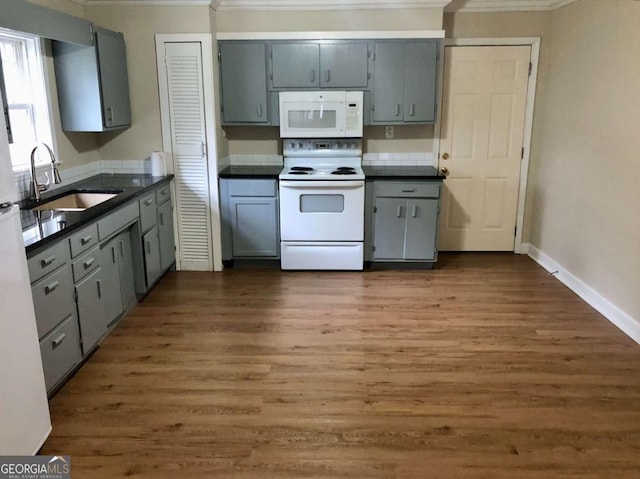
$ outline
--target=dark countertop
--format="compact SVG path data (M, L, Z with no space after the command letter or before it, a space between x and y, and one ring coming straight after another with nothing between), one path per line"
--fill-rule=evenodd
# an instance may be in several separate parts
M157 186L173 179L173 174L162 177L154 177L147 175L123 174L100 174L81 181L69 184L44 194L40 202L29 199L20 202L23 238L26 250L28 256L32 255L36 250L57 240L111 212L118 207L143 194ZM36 205L56 198L74 190L87 191L118 192L117 196L103 203L83 211L58 211L48 210L42 211L28 210Z
M363 167L366 179L392 179L397 180L401 179L406 180L444 180L446 177L439 172L435 167L429 166L373 166L367 165Z
M277 179L283 169L283 165L230 165L219 172L219 178L272 178Z

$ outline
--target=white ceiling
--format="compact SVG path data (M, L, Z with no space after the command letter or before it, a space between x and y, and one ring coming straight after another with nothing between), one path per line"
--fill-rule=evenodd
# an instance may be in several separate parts
M82 5L126 4L137 5L208 5L212 4L214 8L224 10L242 9L261 10L322 10L345 9L398 8L441 8L445 7L445 11L481 12L500 11L519 11L550 10L562 7L579 0L71 0Z

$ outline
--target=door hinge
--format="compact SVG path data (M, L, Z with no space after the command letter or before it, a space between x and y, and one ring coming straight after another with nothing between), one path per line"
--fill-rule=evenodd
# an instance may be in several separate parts
M528 76L531 76L532 75L533 65L531 61L529 64Z
M372 252L375 252L376 250L375 244L373 247L372 245Z
M217 56L218 58L218 62L221 62L221 52L218 52Z
M524 159L525 153L525 149L526 148L522 147L521 154L521 159Z
M517 236L517 230L518 232L517 224L514 229L514 237Z
M374 206L373 211L373 213L377 213L377 208L378 207Z

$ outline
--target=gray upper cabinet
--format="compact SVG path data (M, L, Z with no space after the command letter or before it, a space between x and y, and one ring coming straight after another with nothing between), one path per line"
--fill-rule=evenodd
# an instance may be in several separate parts
M267 124L269 121L267 97L267 91L266 44L261 42L248 42L219 42L219 52L221 87L222 116L224 124Z
M274 89L297 88L364 88L368 87L368 42L350 42L340 41L326 43L310 42L288 43L274 43L271 48L272 70L271 85Z
M55 71L63 130L81 132L98 132L129 127L131 123L131 118L125 42L122 34L98 28L95 33L95 45L89 47L56 41L52 42L53 48Z
M126 59L126 48L123 34L101 29L97 29L96 34L96 49L98 60L101 90L103 123L106 129L130 126L131 120L127 64Z
M434 123L436 118L436 94L438 55L438 41L382 41L376 43L375 49L372 123L377 124L412 123Z
M320 84L319 59L319 45L316 43L287 43L272 45L271 55L272 59L272 88L318 88Z

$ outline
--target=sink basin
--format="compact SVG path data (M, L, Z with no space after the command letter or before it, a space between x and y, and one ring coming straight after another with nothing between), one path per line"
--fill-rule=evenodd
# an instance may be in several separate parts
M108 193L74 192L39 205L30 210L42 211L46 210L69 211L82 211L98 205L118 195L116 193Z

